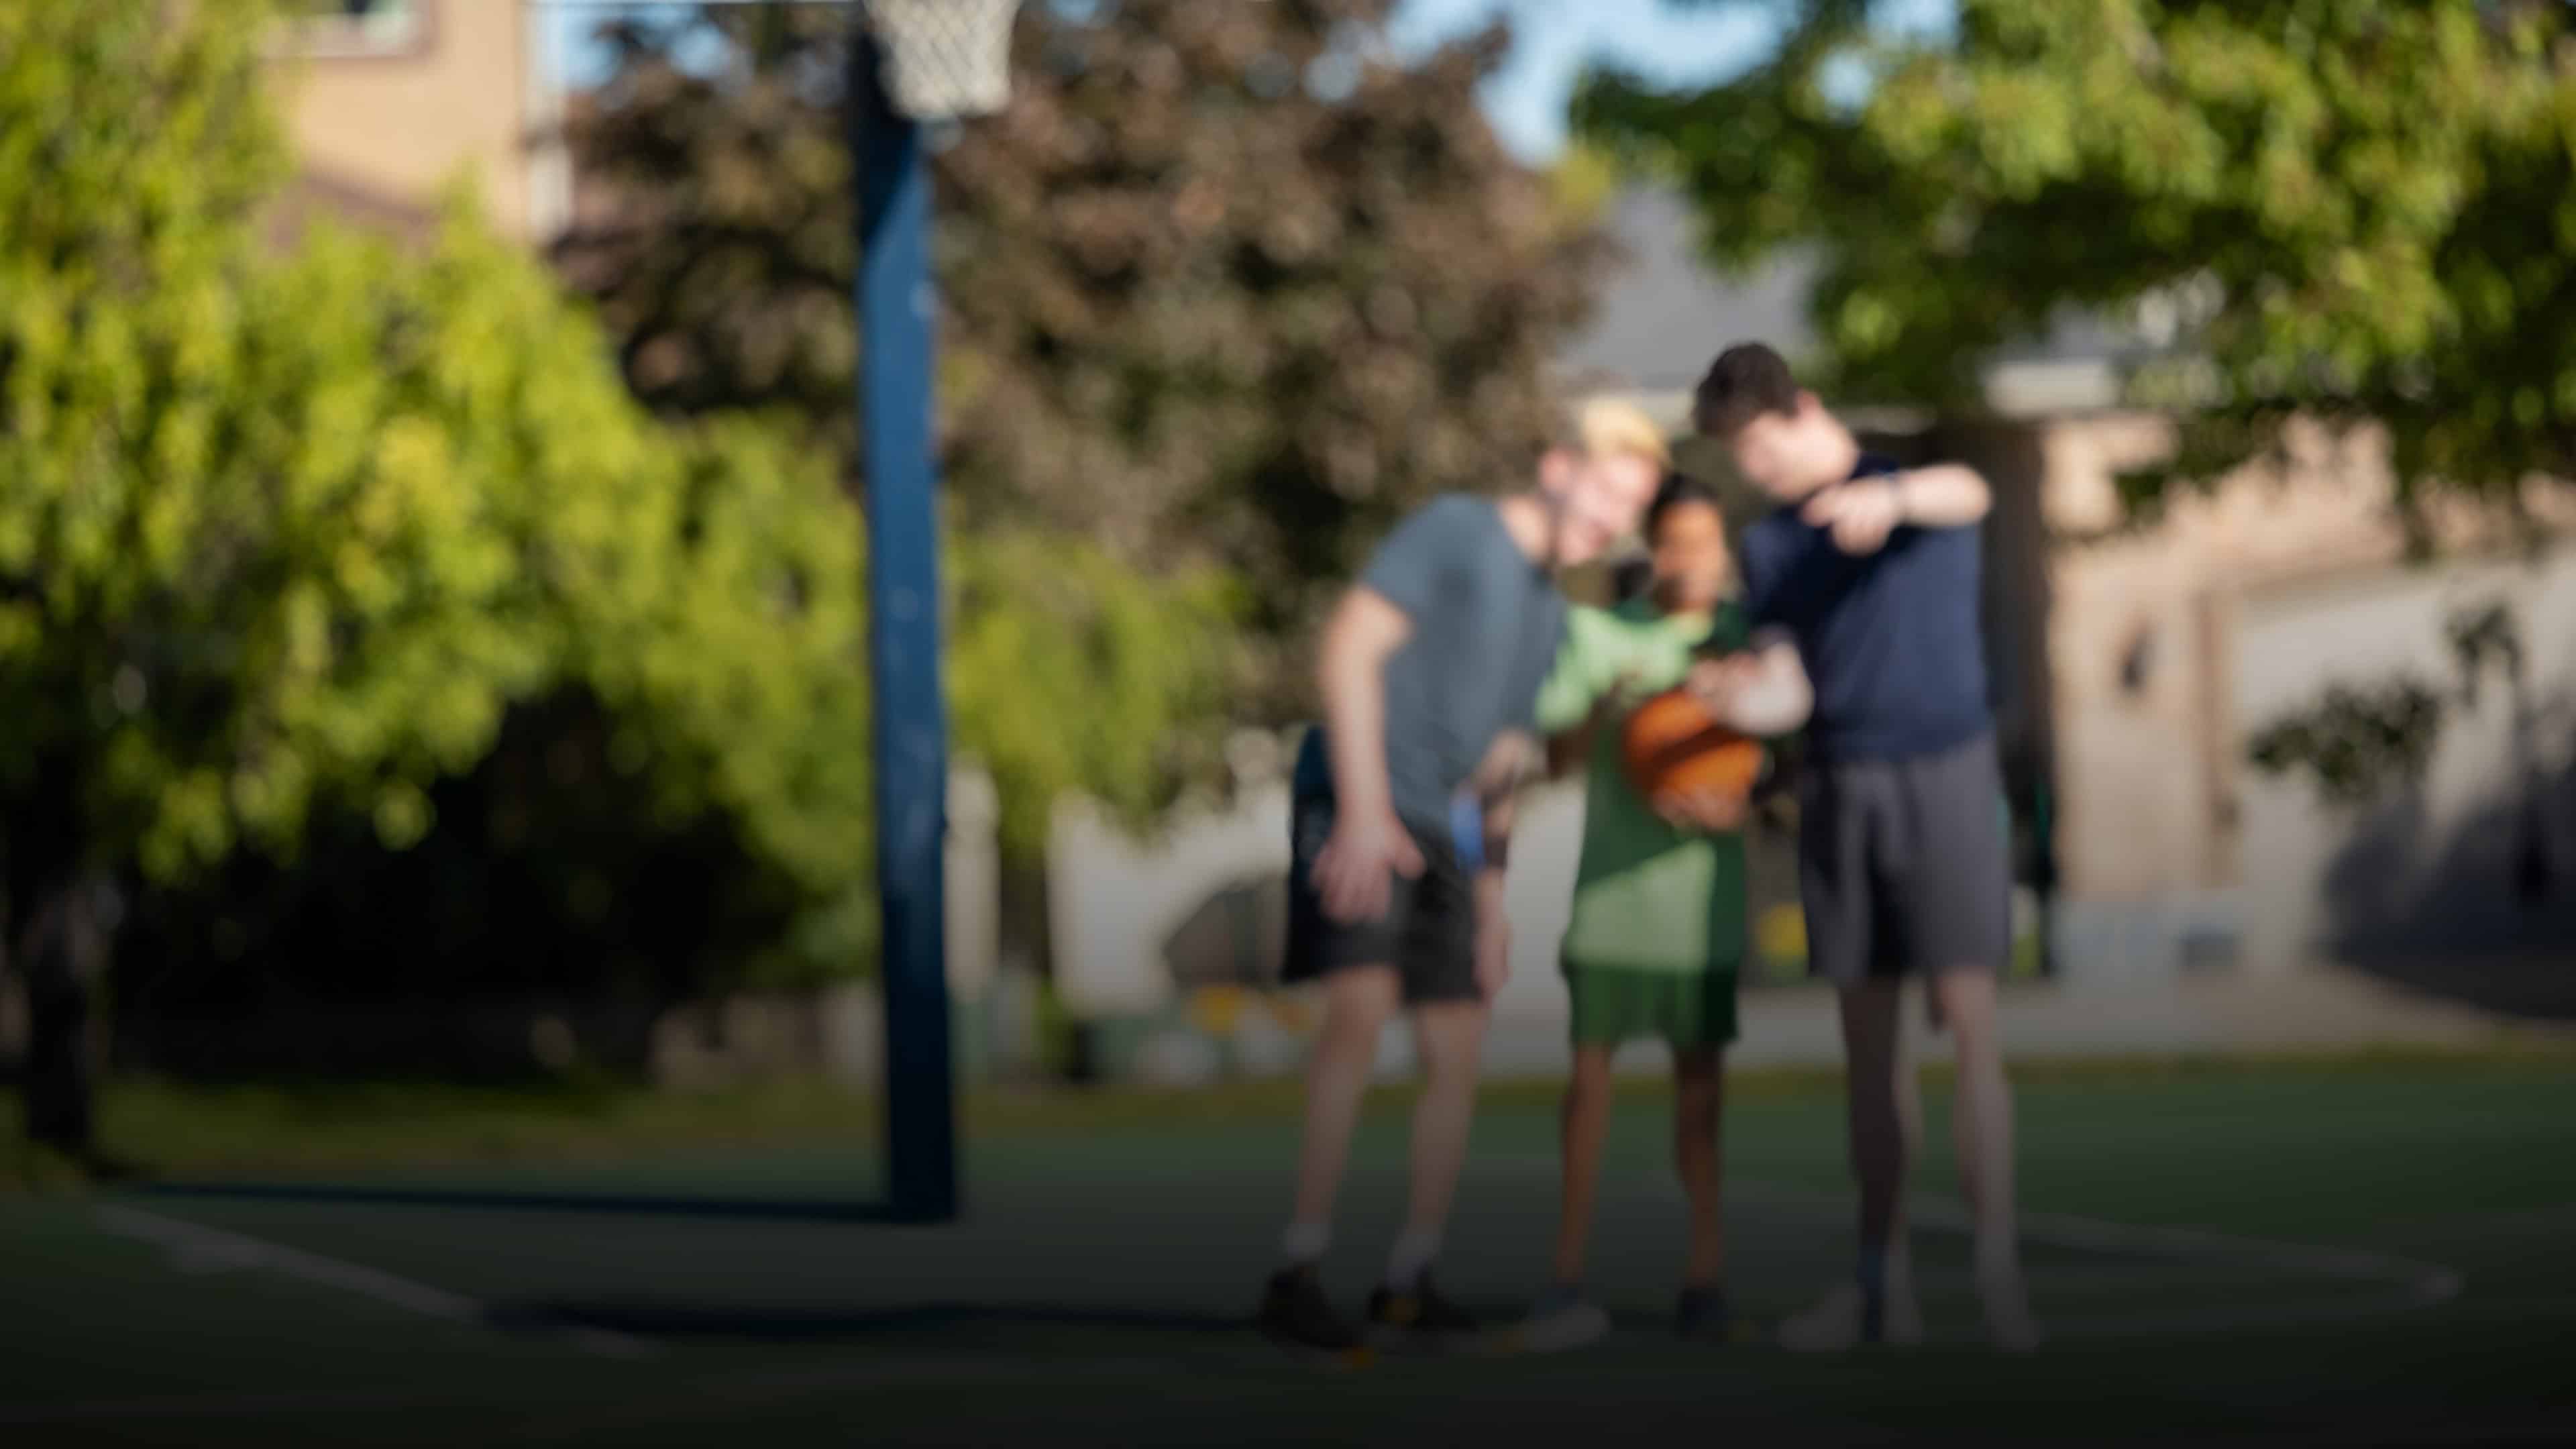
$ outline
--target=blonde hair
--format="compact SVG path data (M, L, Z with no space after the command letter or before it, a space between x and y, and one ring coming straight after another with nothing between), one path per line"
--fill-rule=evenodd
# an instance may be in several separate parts
M1595 396L1582 400L1568 410L1560 435L1559 445L1595 458L1629 455L1646 459L1662 472L1671 468L1671 448L1666 432L1637 404L1617 397Z

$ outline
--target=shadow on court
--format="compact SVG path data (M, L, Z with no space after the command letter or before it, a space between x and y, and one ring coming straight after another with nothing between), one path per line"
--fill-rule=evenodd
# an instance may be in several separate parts
M474 1316L486 1327L520 1334L591 1330L650 1340L780 1344L941 1340L957 1345L1023 1343L1032 1335L1074 1344L1095 1335L1252 1344L1259 1275L1229 1245L1259 1240L1258 1226L1214 1201L1202 1212L1140 1202L1102 1203L1074 1190L988 1192L964 1221L916 1235L842 1237L839 1229L911 1225L880 1203L813 1196L617 1192L606 1188L541 1190L252 1180L142 1182L122 1191L136 1203L224 1210L217 1218L296 1252L309 1245L436 1282L483 1276L460 1259L513 1265L474 1284ZM1513 1323L1527 1304L1494 1288L1525 1277L1526 1245L1539 1231L1526 1203L1511 1203L1504 1233L1468 1232L1454 1257L1461 1303L1488 1325ZM1653 1296L1610 1306L1614 1327L1662 1333L1670 1317ZM673 1259L725 1265L711 1275L671 1268ZM1345 1287L1366 1278L1370 1264L1342 1262ZM1354 1195L1386 1197L1389 1184L1364 1179ZM1206 1257L1180 1244L1226 1244ZM1609 1210L1616 1221L1636 1204L1618 1201Z
M633 1302L536 1302L494 1305L486 1319L494 1327L517 1330L595 1329L648 1338L716 1338L778 1342L820 1341L984 1329L1095 1329L1134 1332L1239 1336L1253 1328L1249 1313L1233 1315L1036 1303L1011 1304L951 1302L846 1311L803 1307Z
M557 1212L787 1222L900 1225L915 1222L884 1203L813 1198L733 1198L717 1196L636 1194L597 1191L506 1191L296 1183L145 1181L120 1185L130 1195L171 1199L259 1201L449 1209Z
M943 1302L843 1311L804 1307L608 1301L497 1303L484 1318L491 1327L512 1331L598 1330L651 1339L718 1339L786 1343L1035 1330L1078 1329L1197 1336L1240 1342L1256 1331L1252 1315L1038 1303ZM1638 1312L1610 1314L1613 1327L1627 1331L1659 1331L1669 1328L1668 1317ZM1512 1323L1520 1305L1492 1301L1464 1305L1485 1324Z
M900 1227L869 1198L878 1163L855 1145L573 1163L419 1165L410 1176L164 1180L122 1187L109 1200L0 1203L0 1278L19 1310L0 1334L0 1442L139 1445L520 1443L649 1449L714 1443L1165 1444L1782 1442L2213 1443L2547 1442L2576 1422L2562 1361L2576 1310L2576 1156L2566 1152L2576 1076L2560 1061L2231 1072L2034 1083L2023 1093L2026 1264L2052 1342L2035 1363L1985 1351L1962 1207L1932 1148L1913 1215L1926 1347L1853 1361L1675 1341L1668 1322L1685 1246L1665 1103L1638 1095L1615 1109L1588 1286L1621 1331L1581 1351L1447 1362L1389 1355L1356 1377L1323 1379L1260 1342L1249 1324L1281 1208L1293 1120L1115 1121L979 1141L962 1222ZM1730 1296L1756 1335L1848 1269L1852 1203L1834 1094L1745 1095L1728 1115ZM1540 1279L1557 1208L1556 1117L1542 1107L1500 1103L1482 1119L1441 1264L1444 1284L1499 1328L1519 1316ZM1324 1275L1339 1304L1358 1310L1405 1212L1404 1122L1390 1113L1363 1129ZM1944 1141L1936 1092L1925 1137Z

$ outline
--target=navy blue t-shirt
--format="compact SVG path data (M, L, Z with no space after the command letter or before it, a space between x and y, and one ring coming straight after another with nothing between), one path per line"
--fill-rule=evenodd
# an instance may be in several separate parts
M1738 544L1739 566L1749 623L1784 629L1793 637L1815 692L1808 738L1817 757L1829 760L1888 760L1937 753L1969 741L1993 725L1979 616L1981 543L1979 527L1926 528L1901 525L1876 553L1853 557L1836 548L1829 531L1806 524L1797 505L1788 505L1748 525ZM1896 472L1892 460L1864 455L1854 478Z

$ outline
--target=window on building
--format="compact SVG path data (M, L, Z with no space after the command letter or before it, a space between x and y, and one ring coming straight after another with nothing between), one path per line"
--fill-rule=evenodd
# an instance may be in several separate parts
M378 55L403 52L417 46L425 34L425 9L430 0L301 0L296 8L303 13L296 27L301 49L316 56Z

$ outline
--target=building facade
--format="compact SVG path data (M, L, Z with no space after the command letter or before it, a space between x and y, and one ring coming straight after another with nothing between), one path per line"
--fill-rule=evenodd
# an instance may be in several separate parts
M543 7L518 0L303 0L273 42L270 62L297 170L273 221L288 236L316 213L328 212L416 241L432 226L443 191L460 179L472 178L491 222L506 234L542 246L568 223L572 167L559 135L564 95L547 49Z

